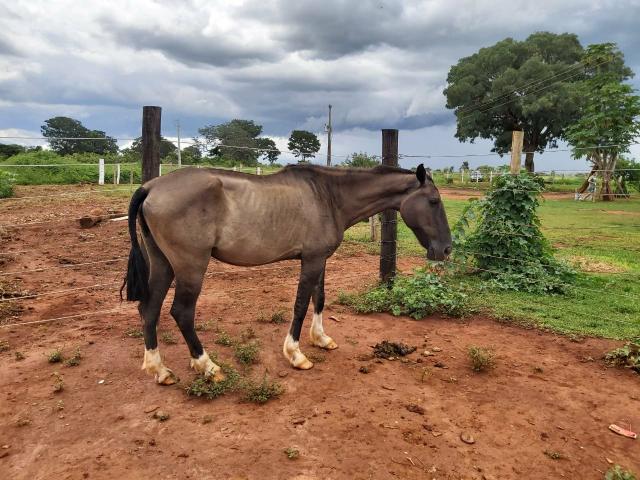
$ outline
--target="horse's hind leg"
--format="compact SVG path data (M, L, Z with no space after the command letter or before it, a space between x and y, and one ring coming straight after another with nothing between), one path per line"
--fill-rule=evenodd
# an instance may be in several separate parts
M312 297L314 306L313 320L310 329L310 333L311 343L316 346L329 350L338 348L338 346L332 338L325 334L323 327L323 311L325 298L324 287L325 270L324 269L319 280L312 293Z
M190 366L207 377L212 376L215 381L222 381L225 377L220 367L212 361L202 345L195 330L194 322L196 303L201 290L204 276L209 260L209 250L205 254L190 258L182 258L176 261L176 288L174 300L171 309L171 314L174 318L188 346L191 357Z
M158 348L157 337L157 325L162 305L173 278L173 271L168 261L150 236L145 236L142 246L145 258L149 267L149 298L139 303L139 311L143 320L143 329L145 345L145 351L142 369L155 376L156 381L160 384L167 385L176 383L176 378L172 371L163 364Z

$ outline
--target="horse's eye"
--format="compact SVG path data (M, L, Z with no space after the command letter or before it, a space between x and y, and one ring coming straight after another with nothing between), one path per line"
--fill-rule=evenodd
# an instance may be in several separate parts
M435 205L439 203L440 202L440 198L438 197L431 197L433 198L429 198L429 203L433 205Z

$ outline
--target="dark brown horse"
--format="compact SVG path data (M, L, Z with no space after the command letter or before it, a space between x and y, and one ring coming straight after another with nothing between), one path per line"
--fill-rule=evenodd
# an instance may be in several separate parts
M335 349L338 345L324 331L322 324L325 263L341 243L345 229L385 209L399 210L404 221L412 230L427 253L428 259L443 260L451 251L451 238L448 223L438 191L421 164L416 172L392 167L377 167L373 169L346 169L311 166L290 166L273 175L257 176L215 169L187 168L147 182L134 193L129 208L129 228L132 244L126 278L127 301L140 301L139 308L144 324L145 353L143 368L161 384L175 383L174 375L162 362L158 349L156 329L160 311L171 282L175 278L175 295L171 312L189 347L192 367L198 372L221 379L220 367L212 362L199 340L194 327L195 308L210 257L233 265L256 266L288 259L301 259L301 271L291 326L283 347L284 355L293 367L306 370L314 366L299 349L299 336L310 301L313 297L314 311L310 332L311 344L326 349ZM141 225L141 244L136 233L137 218Z

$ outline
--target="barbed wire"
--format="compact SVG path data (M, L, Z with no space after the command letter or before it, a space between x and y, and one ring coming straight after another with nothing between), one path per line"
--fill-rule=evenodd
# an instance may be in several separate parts
M62 216L64 217L59 217L55 220L47 220L30 222L26 222L15 224L0 224L0 228L25 228L37 225L65 222L70 221L72 222L81 220L86 217L66 216ZM126 216L128 212L125 211L121 212L115 212L107 214L110 216Z
M129 236L124 232L120 235L116 235L104 238L100 238L90 239L82 241L75 243L65 245L63 246L67 249L74 247L97 243L103 243L110 240L118 239L125 240L129 243ZM11 251L6 250L4 251L0 251L0 255L4 255L9 256L22 254L29 253L37 253L46 254L46 252L43 252L34 248L34 249ZM57 240L61 239L59 236Z
M65 197L70 196L79 196L91 194L96 193L100 193L119 192L130 191L131 187L127 186L128 187L97 189L87 190L80 192L61 193L46 195L20 196L16 197L12 197L0 198L0 203L12 201L37 199L50 198Z

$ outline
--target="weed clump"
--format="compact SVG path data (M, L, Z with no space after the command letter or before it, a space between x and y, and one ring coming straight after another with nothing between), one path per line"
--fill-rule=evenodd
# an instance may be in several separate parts
M226 378L219 382L214 382L212 378L206 378L201 375L197 376L186 388L187 394L191 396L202 397L210 399L214 399L224 394L238 389L240 380L240 376L236 370L229 366L223 364L221 367L223 372L226 376Z
M467 309L467 296L456 287L447 283L437 275L422 269L417 269L412 276L397 276L391 289L384 285L377 286L361 294L339 294L338 302L350 306L360 313L382 312L387 311L394 315L407 315L419 320L433 313L440 313L455 317L462 316Z
M53 388L54 393L58 393L63 391L64 387L64 382L62 376L60 375L56 372L55 372L51 375L54 377L54 381Z
M15 352L15 357L16 361L20 361L25 359L26 357L22 352L18 351Z
M63 361L64 357L62 352L60 349L56 349L48 354L48 362L51 363L59 363Z
M373 346L373 354L375 357L388 359L397 357L401 356L405 356L415 351L417 347L408 345L398 342L398 343L385 340Z
M623 346L610 352L605 355L605 360L609 365L629 368L640 374L640 336L628 342Z
M10 346L7 340L1 340L0 343L0 352L4 352L9 350L10 348Z
M258 362L259 350L259 345L256 341L248 343L239 343L234 345L234 352L237 360L242 364L246 366L253 364Z
M279 397L284 391L284 387L280 384L278 382L269 380L265 373L265 375L260 383L248 379L244 381L242 388L243 388L244 394L243 398L245 401L259 404L263 404L269 401L270 399Z
M160 338L162 342L166 345L172 345L177 343L177 340L174 335L170 332L163 332Z
M286 323L285 313L280 310L273 313L269 316L263 313L258 316L257 321L261 323L265 323L280 324Z
M232 346L234 342L232 338L228 333L224 331L220 331L217 336L214 342L215 343L224 346Z
M471 361L472 369L476 372L483 372L488 370L492 368L495 364L493 351L491 349L484 347L475 346L471 345L468 350L468 354Z
M142 338L144 335L143 331L135 328L130 328L125 331L125 335L132 338Z
M283 450L289 460L293 460L298 458L300 454L298 449L294 447L287 447L287 448Z
M637 480L637 477L631 472L624 469L619 465L615 465L615 466L611 468L606 472L605 476L605 480Z
M66 360L64 364L69 367L78 366L80 363L81 358L82 360L82 354L79 348L77 348L69 359Z

